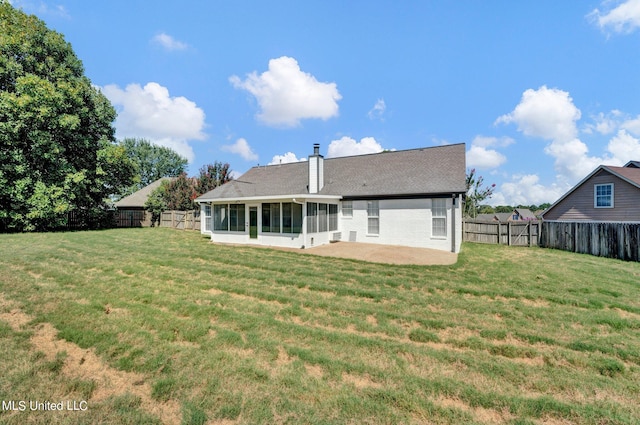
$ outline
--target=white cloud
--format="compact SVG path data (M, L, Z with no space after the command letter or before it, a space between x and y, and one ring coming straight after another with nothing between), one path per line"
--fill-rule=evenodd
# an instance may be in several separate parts
M545 153L555 158L555 168L558 173L558 180L574 183L585 176L597 166L603 162L603 158L588 156L588 146L577 138L578 132L576 122L581 118L581 112L574 104L568 92L557 89L552 89L542 86L537 90L529 89L524 92L520 102L512 112L498 118L495 123L515 123L520 131L529 136L541 138L552 141L545 149Z
M384 117L383 116L386 110L386 104L384 100L385 99L378 99L373 107L368 113L368 117L372 120L376 120L384 121Z
M501 138L494 137L480 136L476 136L472 142L472 145L483 147L506 147L516 142L512 138L508 137L499 137Z
M617 135L611 139L606 149L614 156L608 163L610 165L624 165L630 160L640 160L640 140L631 135L623 129L618 131Z
M269 61L268 70L259 75L255 71L248 75L244 81L234 75L229 79L235 88L246 90L257 99L260 109L256 117L266 125L290 127L299 125L302 119L318 118L324 120L338 115L338 101L342 98L338 91L335 83L329 83L319 82L313 75L301 71L297 61L293 58L283 56Z
M609 29L618 33L631 33L640 27L640 0L627 0L610 9L603 12L596 8L587 16L597 23L601 30ZM602 5L606 7L613 2L603 0Z
M188 48L188 44L179 41L175 39L171 36L163 32L158 34L152 38L152 42L153 42L161 46L165 49L169 51L184 50Z
M466 153L466 162L468 167L483 169L490 169L499 167L508 160L505 156L494 149L487 149L491 147L505 147L515 142L514 140L508 137L501 137L501 138L481 136L476 136L471 143L471 147Z
M555 168L559 175L557 176L559 180L574 183L580 180L605 161L606 163L606 158L596 157L588 155L588 146L580 140L576 138L568 141L554 141L545 148L545 152L555 158Z
M207 137L203 132L205 121L205 113L193 102L183 97L171 97L167 88L155 82L151 82L142 87L138 84L129 84L124 90L116 85L107 85L100 89L111 102L119 113L115 122L116 134L118 138L130 137L135 138L144 138L160 145L172 148L192 162L195 156L191 147L188 143L189 140L202 140Z
M496 168L506 162L506 157L495 150L486 148L481 146L472 145L466 154L466 162L468 167L487 169Z
M496 123L514 123L518 125L518 129L526 135L552 140L570 140L576 137L577 133L576 121L580 119L582 113L575 106L568 92L557 89L552 89L542 86L537 90L529 89L524 92L520 102L512 112L498 118Z
M245 172L241 172L233 170L229 174L231 178L234 179L234 180L239 178Z
M591 134L595 131L603 135L612 134L620 124L624 114L618 110L613 110L608 113L600 113L593 117L594 124L587 124L584 129L584 133Z
M16 8L21 9L26 12L35 14L41 17L46 16L51 16L69 19L70 16L64 5L57 4L55 5L49 5L43 1L27 0L13 0L8 2Z
M281 164L298 162L302 161L306 161L306 158L297 158L297 157L294 153L290 152L286 152L285 154L281 155L274 155L270 163L267 165Z
M255 161L258 159L258 155L253 152L247 141L243 138L239 138L234 144L230 145L222 145L221 150L235 154L240 155L244 160L249 161Z
M624 121L620 126L621 128L630 132L633 134L640 136L640 116L637 117L637 118Z
M368 137L362 138L360 142L357 141L349 137L345 136L338 140L333 140L328 147L327 158L359 155L382 152L385 149L372 137Z
M513 176L512 181L503 183L500 187L500 190L495 192L493 196L487 200L490 205L528 205L535 204L550 203L554 202L567 191L571 187L568 185L560 185L554 184L550 186L545 186L540 184L538 175L533 174L519 175Z

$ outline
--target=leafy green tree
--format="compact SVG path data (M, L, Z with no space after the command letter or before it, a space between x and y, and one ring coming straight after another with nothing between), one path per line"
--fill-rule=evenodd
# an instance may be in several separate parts
M156 145L145 139L126 138L118 144L124 148L129 159L136 164L138 176L134 184L127 188L121 195L125 196L138 190L163 177L176 177L185 171L188 161L170 148Z
M496 206L495 210L497 214L498 213L511 213L514 209L514 207L512 206Z
M147 199L144 206L147 211L151 213L151 226L153 227L156 222L159 225L162 212L168 210L168 205L167 201L168 195L167 189L169 182L167 181L163 181L160 186L153 191L152 192Z
M214 189L219 186L231 180L229 165L228 163L222 163L217 161L212 164L208 164L201 167L199 171L199 174L196 186L196 191L199 196Z
M124 184L131 185L126 168L115 179L111 179L111 169L119 169L117 152L111 149L114 138L113 124L115 111L107 99L84 75L83 65L61 34L48 29L44 23L34 16L27 15L4 0L0 0L0 230L18 231L43 230L64 226L71 212L82 225L95 226L105 217L105 198Z
M488 205L480 205L478 208L478 213L481 214L492 214L496 212L494 208L492 206Z
M196 208L194 201L199 195L196 190L197 182L197 178L189 178L186 173L181 173L177 178L169 182L166 187L166 198L167 208L170 210L192 210Z
M466 183L467 191L465 203L465 216L473 218L477 216L480 203L486 199L490 198L496 185L494 184L487 187L483 187L484 183L484 180L482 176L478 176L475 169L471 169L466 176Z
M190 210L197 209L198 205L193 201L199 196L231 180L229 165L228 163L221 163L216 161L214 164L208 164L201 167L199 171L199 176L189 178L186 173L182 173L175 179L171 181L164 181L161 186L154 190L148 198L145 207L152 215L152 222L159 220L160 215L163 211L170 210Z

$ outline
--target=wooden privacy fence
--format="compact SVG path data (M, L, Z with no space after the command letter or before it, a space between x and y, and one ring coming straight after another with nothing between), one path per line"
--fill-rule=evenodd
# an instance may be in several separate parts
M114 226L119 228L124 227L148 227L151 225L150 220L151 215L149 212L140 209L136 210L119 209L113 213Z
M483 221L469 219L465 219L463 223L463 240L469 242L496 244L501 244L517 246L537 246L539 243L539 239L541 222L536 220L504 223Z
M552 248L604 257L615 258L628 261L640 261L640 223L616 223L594 222L569 222L545 221L542 230L540 240L540 247Z
M160 221L160 227L169 227L184 230L200 230L200 210L194 210L190 211L165 211L161 214Z

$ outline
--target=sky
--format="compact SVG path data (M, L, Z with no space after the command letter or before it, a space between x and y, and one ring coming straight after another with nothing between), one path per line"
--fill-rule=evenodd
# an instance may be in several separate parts
M189 175L196 175L200 167L215 161L228 162L236 177L254 166L305 160L318 142L325 158L460 143L466 143L466 168L482 176L486 185L497 185L488 205L531 205L554 201L601 164L623 165L640 157L640 0L404 1L352 0L265 1L67 0L11 0L12 5L43 20L49 28L62 33L84 65L87 77L107 96L119 114L114 124L117 138L138 137L172 148L189 160Z

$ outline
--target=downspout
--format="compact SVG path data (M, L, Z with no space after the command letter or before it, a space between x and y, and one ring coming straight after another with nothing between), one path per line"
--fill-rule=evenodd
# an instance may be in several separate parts
M456 251L456 221L457 217L456 210L456 195L452 193L452 207L451 211L452 213L452 217L451 224L452 222L451 231L451 235L452 235L451 239L452 241L451 252L455 253Z

